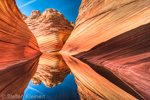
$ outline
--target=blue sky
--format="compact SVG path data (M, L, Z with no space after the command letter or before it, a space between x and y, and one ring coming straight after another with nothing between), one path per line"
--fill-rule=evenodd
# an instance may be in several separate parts
M65 17L66 18L70 21L73 21L75 24L75 21L78 15L78 10L80 6L81 2L81 0L16 0L17 5L20 10L23 13L21 14L25 14L28 18L30 16L32 11L35 10L40 10L42 14L47 8L53 8L63 13Z

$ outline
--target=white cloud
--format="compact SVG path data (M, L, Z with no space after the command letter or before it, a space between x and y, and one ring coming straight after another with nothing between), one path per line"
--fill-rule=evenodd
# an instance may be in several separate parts
M20 6L19 8L22 8L38 0L32 0Z

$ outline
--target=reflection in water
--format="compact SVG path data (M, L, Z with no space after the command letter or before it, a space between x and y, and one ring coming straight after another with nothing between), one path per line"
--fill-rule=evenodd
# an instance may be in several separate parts
M71 56L67 55L62 55L62 56L58 53L56 52L52 52L54 53L43 53L39 61L39 57L26 61L22 61L22 63L19 63L10 67L4 68L6 69L1 69L0 74L0 95L2 100L7 100L7 94L15 95L16 94L23 97L23 100L37 100L40 98L32 97L30 96L45 96L40 100L89 100L110 99L118 100L122 99L129 100L134 100L138 99L143 100L143 97L141 96L136 92L132 89L125 83L117 77L111 72L104 68L103 67L94 65L85 61L81 61ZM72 72L74 74L68 74ZM4 96L3 98L3 94L5 94ZM24 98L23 96L24 93Z
M27 88L26 89L25 94L23 100L33 100L30 96L32 95L39 96L39 94L42 98L42 100L80 100L79 94L78 94L77 90L77 86L75 82L74 77L73 75L69 74L70 73L70 69L69 68L66 64L62 57L58 52L54 52L48 53L49 52L44 52L41 56L39 62L39 64L36 72L32 78ZM34 100L39 100L38 99L39 97L35 97ZM49 88L50 87L52 88Z
M45 97L41 100L80 100L79 94L78 94L77 90L77 86L74 79L74 75L72 74L70 74L67 76L66 77L62 83L54 87L48 88L42 83L44 82L41 82L41 85L33 85L33 84L31 81L25 91L24 97L23 100L40 100L37 98L32 99L29 97L28 99L27 96L30 95L34 95L32 96L37 95L43 96Z
M12 99L10 100L15 99L13 100L21 99L22 95L23 97L24 91L26 88L30 80L36 71L39 60L39 57L38 57L36 58L35 58L31 60L25 61L27 60L20 62L22 63L19 63L15 65L11 66L1 70L0 73L0 100L5 100ZM11 96L16 96L14 95L18 95L17 97L13 97Z
M100 73L99 74L97 73L93 70L94 68L92 64L87 65L89 64L84 63L77 59L71 56L67 55L63 55L63 57L67 64L70 68L72 72L75 76L76 82L78 87L78 91L81 99L84 100L97 100L106 99L111 100L109 99L118 100L122 99L129 100L136 100L138 99L143 100L143 96L142 98L138 93L134 91L124 83L122 82L110 72L103 69L99 70L96 71ZM110 77L122 84L124 86L116 86L119 84L113 84L116 82L111 82L109 77ZM124 89L123 91L122 87L126 87L128 89ZM109 75L104 75L105 74L107 73ZM100 74L103 74L103 75L102 77ZM105 78L109 78L109 80L107 79ZM103 77L104 76L106 77Z
M81 59L79 60L85 63L89 66L97 73L103 77L105 77L107 80L116 85L123 90L137 98L141 100L142 99L144 99L140 97L142 96L138 96L140 95L135 91L132 89L130 89L132 88L128 86L130 85L128 85L124 82L122 80L109 70L102 66L95 65L85 60Z
M32 79L33 84L35 85L39 85L41 84L41 80L45 85L45 86L50 87L54 87L59 84L61 84L66 76L70 73L70 69L69 68L66 64L62 58L62 57L59 53L55 52L56 53L50 53L44 52L40 58L39 64L36 72Z

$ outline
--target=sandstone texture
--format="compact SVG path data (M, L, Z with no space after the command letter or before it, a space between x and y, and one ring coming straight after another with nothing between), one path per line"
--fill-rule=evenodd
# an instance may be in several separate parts
M69 54L74 55L84 51L87 51L99 44L107 41L115 37L125 33L138 27L149 23L150 21L150 10L149 6L150 4L149 0L101 0L83 0L80 7L79 12L79 14L75 24L76 24L75 28L74 29L63 48L61 52L71 53Z
M82 2L79 10L79 14L75 25L64 17L62 13L53 9L46 9L42 15L40 11L33 11L30 17L21 14L16 5L15 0L0 0L0 72L0 99L3 99L2 94L17 94L22 95L32 76L32 84L39 85L43 82L48 87L53 87L63 82L64 78L71 72L75 75L75 79L78 86L78 91L82 100L91 100L108 99L119 100L123 99L128 100L137 100L150 99L150 0L82 0ZM49 53L47 52L56 51L60 51L63 55L64 61L60 54L55 52ZM39 61L38 57L41 53L40 49L43 53Z
M0 100L8 100L12 99L17 100L22 100L22 97L26 88L31 78L34 74L37 68L38 63L39 59L38 58L41 53L38 46L36 39L26 24L23 19L24 19L23 16L17 7L16 4L15 0L0 0ZM16 97L14 98L11 96L15 96L18 95L16 99Z
M15 0L0 0L0 69L5 69L3 68L10 66L8 65L13 65L14 63L18 63L19 61L24 60L30 59L34 57L39 55L40 53L40 52L36 39L24 21L22 17L22 15L18 8L17 8Z
M74 24L69 22L64 16L62 13L54 9L46 9L43 13L42 15L41 12L37 10L38 11L32 11L31 16L26 19L25 20L29 28L33 33L35 36L37 40L41 51L44 52L59 51L62 47L70 35L73 28Z
M150 99L150 60L150 0L82 0L82 2L79 10L79 14L75 24L75 26L73 31L60 52L67 55L73 55L77 58L81 60L85 60L96 65L100 67L102 66L113 72L131 87L147 99Z
M31 79L34 85L40 85L42 81L45 85L45 86L50 87L54 87L59 84L61 84L66 76L70 73L70 69L69 68L66 64L62 58L62 57L59 53L55 52L51 53L44 52L40 58L39 64L37 70L35 74L32 78L33 79Z
M27 18L27 16L23 14L22 13L23 20L26 20Z

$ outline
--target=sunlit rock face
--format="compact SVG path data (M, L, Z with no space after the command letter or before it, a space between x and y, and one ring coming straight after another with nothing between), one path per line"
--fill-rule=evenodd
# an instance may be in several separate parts
M37 58L39 57L41 53L38 46L36 39L26 24L23 20L25 16L23 16L17 7L16 4L15 0L0 0L0 100L22 100L25 88L26 88L31 78L34 74L36 70L38 63L39 59Z
M75 24L72 22L69 23L74 27L75 27Z
M26 60L34 57L40 54L40 52L36 39L26 24L23 20L22 15L18 8L17 8L15 0L0 0L0 37L0 60L1 64L0 65L0 69L4 69L7 66L12 65L26 59Z
M22 13L23 20L26 20L27 18L27 16L23 14Z
M149 23L150 21L150 17L149 19L150 14L150 10L149 6L150 4L149 0L82 0L81 6L80 6L79 10L79 14L76 21L75 25L76 25L73 31L67 41L62 50L62 52L70 53L72 56L81 52L90 50L93 47L101 43L106 42L111 39L115 37L125 33L138 27ZM140 32L135 32L138 33Z
M32 78L32 81L34 85L40 85L42 81L45 85L45 86L50 87L54 87L59 84L61 84L66 76L70 73L70 69L69 68L66 64L62 58L62 56L58 53L50 53L44 52L40 58L39 64L37 70L35 74Z
M73 23L71 23L66 19L62 13L54 9L46 9L43 13L42 15L40 11L32 11L31 16L26 19L25 21L30 29L32 31L36 38L38 42L40 49L42 52L59 51L62 47L65 42L68 38L70 34L73 29Z
M35 73L38 65L39 59L39 57L37 57L26 61L22 60L21 63L15 64L13 66L6 68L0 70L0 100L22 100L24 93L25 90L28 85L28 84L32 77Z
M127 32L127 33L114 38L104 43L98 45L90 50L86 52L81 53L75 56L80 59L84 59L97 65L106 67L107 68L114 72L114 73L120 77L136 90L148 99L150 99L150 95L149 97L150 91L149 92L150 86L150 61L150 24L146 24L133 30Z
M79 59L88 61L99 66L103 66L114 72L118 76L127 83L134 89L143 96L147 99L150 99L150 69L150 30L150 7L149 9L150 1L148 0L82 0L82 2L79 10L79 14L73 31L65 44L60 52L63 54L75 55Z
M37 19L41 14L41 12L39 10L35 11L36 10L32 11L31 16L27 18L26 22L27 21L29 21L33 22L37 20Z

